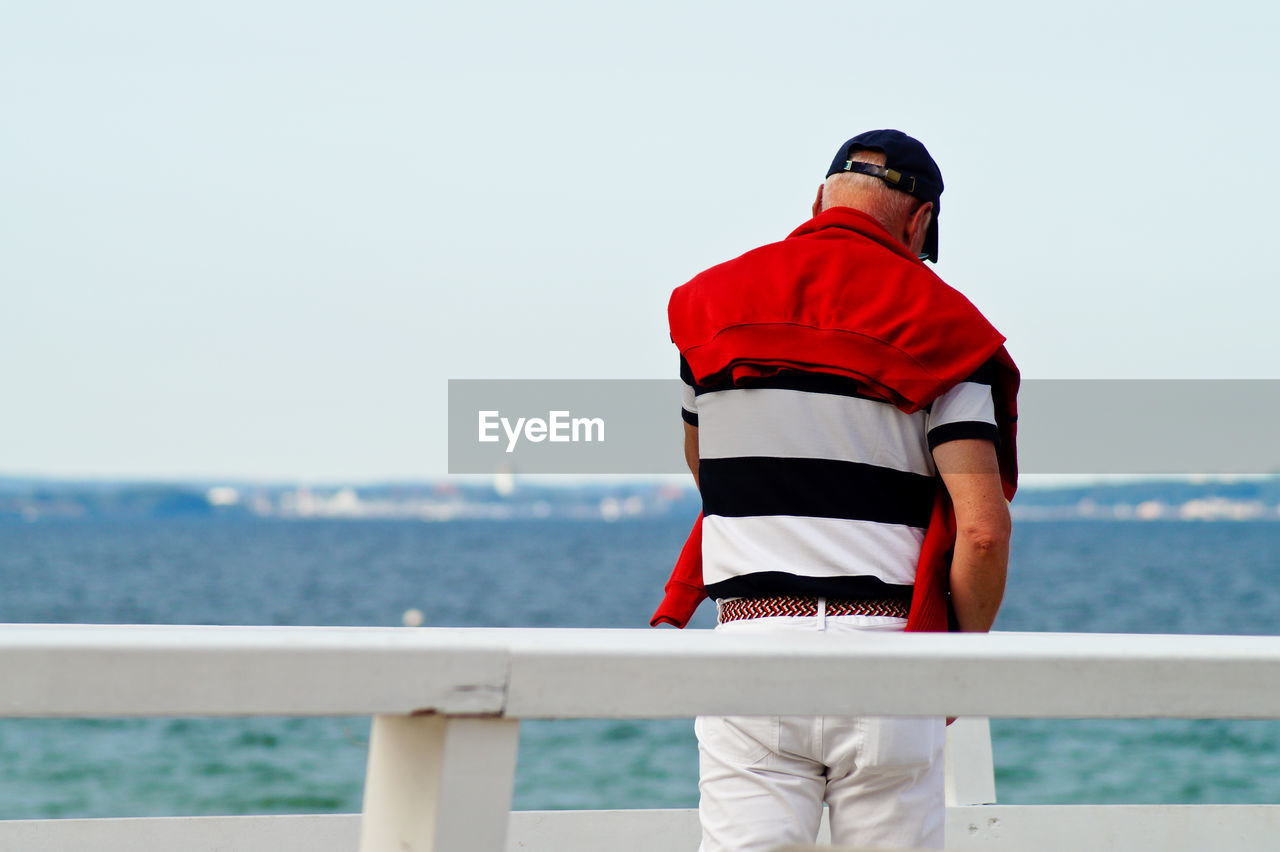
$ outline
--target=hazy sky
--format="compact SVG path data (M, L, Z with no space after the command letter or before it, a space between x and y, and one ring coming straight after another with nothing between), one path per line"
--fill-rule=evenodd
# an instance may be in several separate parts
M11 2L0 7L0 277L5 291L0 321L0 474L311 479L423 478L446 471L446 381L451 378L654 378L675 375L664 315L668 291L705 267L782 236L802 222L835 148L863 129L897 126L926 142L945 175L938 272L988 313L1028 378L1280 378L1280 294L1270 252L1276 228L1280 6L1268 2L940 2L904 4L697 2L402 3L232 2Z

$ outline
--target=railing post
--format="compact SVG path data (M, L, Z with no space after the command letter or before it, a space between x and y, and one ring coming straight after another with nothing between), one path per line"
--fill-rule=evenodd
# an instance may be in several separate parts
M518 720L495 717L407 716L375 716L370 741L359 852L504 852L518 743Z
M991 804L996 803L993 757L991 745L989 722L987 718L960 718L947 728L945 781L946 801L947 806L961 806Z

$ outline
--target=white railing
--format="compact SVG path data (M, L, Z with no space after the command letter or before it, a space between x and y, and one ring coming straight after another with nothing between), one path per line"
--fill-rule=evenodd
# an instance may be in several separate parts
M353 849L369 852L514 849L507 827L522 849L675 848L697 840L651 845L666 830L674 838L696 837L696 820L687 812L509 814L520 718L682 718L703 713L1099 717L1280 718L1280 637L1167 636L1079 634L733 636L701 631L316 628L14 625L0 628L0 716L375 716L362 818L338 816L0 823L0 847L29 850L70 849ZM1090 808L1087 820L1072 808L979 806L993 800L989 744L976 723L952 742L948 843L956 849L1194 849L1199 838L1232 838L1232 850L1275 848L1280 834L1280 807ZM219 846L208 840L223 830L242 839ZM640 846L620 840L642 823Z

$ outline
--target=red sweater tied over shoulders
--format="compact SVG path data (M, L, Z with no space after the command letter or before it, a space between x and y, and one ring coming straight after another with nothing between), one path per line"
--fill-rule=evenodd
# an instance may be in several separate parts
M946 284L867 213L838 206L818 214L780 242L767 245L705 271L672 293L668 310L671 336L699 384L728 383L740 385L787 370L827 373L857 380L867 393L912 414L989 363L994 377L992 388L1000 440L997 450L1005 497L1011 500L1017 484L1016 433L1018 370L1003 346L1005 339L963 295ZM940 482L918 562L907 631L947 631L950 563L956 537L954 512ZM666 622L683 628L706 595L702 585L701 514L685 543L651 624Z

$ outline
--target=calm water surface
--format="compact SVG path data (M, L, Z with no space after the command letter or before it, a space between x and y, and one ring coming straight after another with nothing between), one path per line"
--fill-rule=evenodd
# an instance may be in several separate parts
M396 625L410 606L423 611L430 626L645 626L690 522L677 520L413 523L292 522L218 519L210 520L0 523L0 622ZM359 811L369 721L360 719L162 719L158 720L0 720L0 818L343 812ZM1280 523L1173 523L1038 522L1020 524L1015 533L1009 589L997 630L1270 634L1280 632ZM1280 801L1280 723L1203 720L1079 721L994 720L998 797L1006 803L1235 803ZM696 749L689 721L533 721L522 725L515 808L690 807L696 804ZM693 627L710 627L712 613L704 607Z

